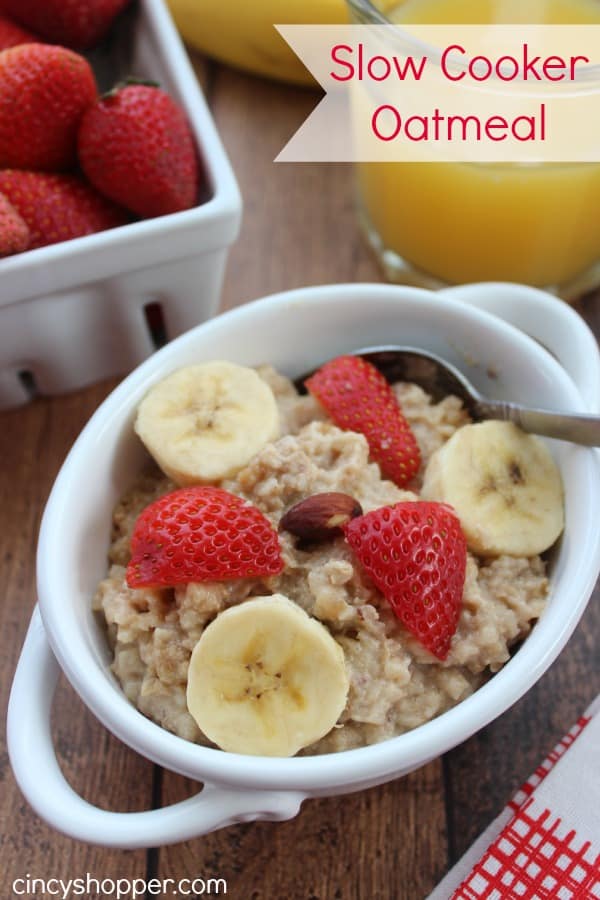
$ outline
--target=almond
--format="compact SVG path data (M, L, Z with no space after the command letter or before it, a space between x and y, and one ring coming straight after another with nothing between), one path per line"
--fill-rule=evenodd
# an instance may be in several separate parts
M301 501L289 509L280 521L279 528L287 531L299 538L304 543L312 543L326 540L337 535L341 532L341 527L353 518L362 514L361 504L354 498L341 492L326 492L313 495Z

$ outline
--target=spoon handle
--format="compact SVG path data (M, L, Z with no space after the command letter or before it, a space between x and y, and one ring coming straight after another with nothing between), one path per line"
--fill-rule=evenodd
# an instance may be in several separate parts
M600 447L600 416L581 414L565 414L535 409L530 409L516 404L505 402L485 402L477 403L477 413L483 419L497 419L513 422L525 431L531 433L588 446Z

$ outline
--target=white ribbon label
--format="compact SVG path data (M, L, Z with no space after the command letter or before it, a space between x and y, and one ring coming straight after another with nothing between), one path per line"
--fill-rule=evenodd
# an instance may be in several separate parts
M547 162L600 162L600 26L558 25L402 25L357 25L339 26L285 25L276 27L325 91L324 97L275 160L279 162L434 162L438 161L534 163Z

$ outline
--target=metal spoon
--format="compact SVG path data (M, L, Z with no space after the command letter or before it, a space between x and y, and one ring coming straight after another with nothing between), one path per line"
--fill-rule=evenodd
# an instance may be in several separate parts
M401 381L412 382L419 385L437 401L450 394L460 398L474 421L493 419L513 422L527 432L588 446L600 446L600 416L557 412L528 408L512 402L490 400L480 394L461 372L452 365L432 353L405 346L366 347L352 353L364 358L378 368L390 383ZM301 386L311 372L297 379L296 385Z

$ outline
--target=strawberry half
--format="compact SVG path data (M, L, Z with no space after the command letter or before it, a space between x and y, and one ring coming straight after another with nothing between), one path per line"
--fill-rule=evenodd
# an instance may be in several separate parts
M219 488L204 486L195 486L179 489L165 495L145 508L136 521L131 540L131 558L125 575L129 587L163 587L186 583L266 576L279 574L284 566L277 534L270 523L256 507L239 497Z
M352 520L343 526L346 539L371 579L390 604L397 617L425 648L440 660L446 659L458 623L465 580L467 552L466 542L458 519L449 507L437 502L404 502L375 510Z
M346 355L335 358L323 366L305 382L307 388L325 408L334 422L341 428L358 432L364 435L368 443L372 459L379 463L383 475L401 487L408 483L418 472L421 461L420 452L414 435L399 406L391 387L384 377L375 367L359 356Z

